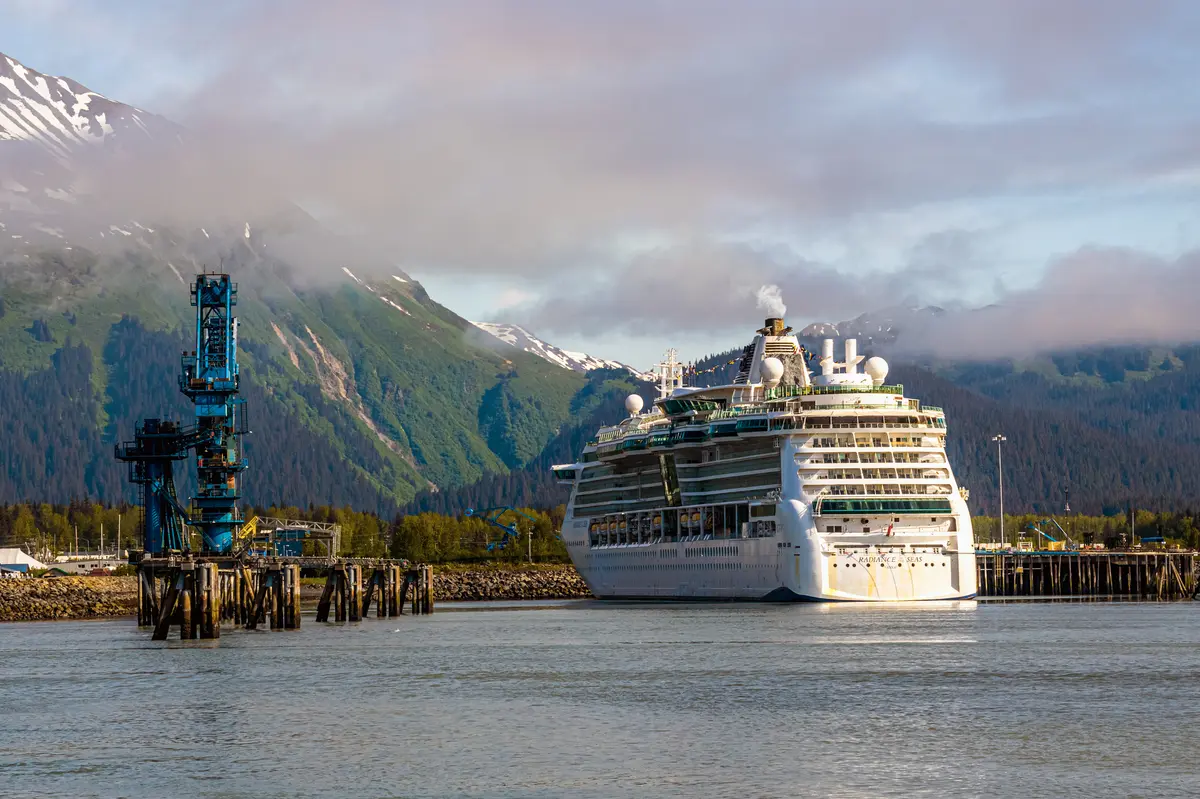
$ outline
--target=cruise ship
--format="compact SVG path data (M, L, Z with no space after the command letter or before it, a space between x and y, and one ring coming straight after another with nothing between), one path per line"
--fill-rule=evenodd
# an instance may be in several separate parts
M556 480L572 489L561 534L575 566L595 596L604 599L692 599L883 602L966 599L976 595L975 555L967 491L958 487L945 452L946 419L943 410L905 396L903 386L886 384L888 365L882 358L859 356L855 339L844 341L844 360L835 361L833 339L824 340L821 354L810 354L781 318L768 318L738 362L738 374L730 385L685 387L684 369L671 352L658 369L658 395L647 412L639 394L626 399L627 419L599 430L575 463L553 466Z

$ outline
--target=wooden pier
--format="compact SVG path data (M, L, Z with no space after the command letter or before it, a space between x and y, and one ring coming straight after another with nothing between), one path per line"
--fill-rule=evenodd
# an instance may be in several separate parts
M1126 597L1167 600L1193 598L1198 588L1197 574L1200 552L1180 552L1069 550L1038 552L976 552L977 593L981 597Z
M433 567L389 560L305 558L242 559L213 557L143 558L137 565L138 591L138 626L153 627L153 640L166 640L172 626L178 626L181 639L219 639L223 625L240 626L251 631L269 623L270 630L295 630L301 627L301 571L326 574L326 582L318 604L316 621L326 623L332 608L336 622L355 622L367 617L373 603L378 619L400 616L411 589L413 615L433 613Z

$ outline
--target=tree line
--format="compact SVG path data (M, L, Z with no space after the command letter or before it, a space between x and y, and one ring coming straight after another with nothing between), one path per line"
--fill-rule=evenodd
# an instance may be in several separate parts
M567 550L558 535L566 509L561 505L551 508L521 508L522 515L508 513L501 520L519 534L515 540L477 516L444 514L426 511L385 518L373 512L327 506L301 507L246 507L243 517L262 516L339 524L342 529L339 555L358 557L398 557L425 563L473 562L518 563L532 555L534 562L567 563ZM140 546L140 508L128 505L109 505L79 501L64 505L23 503L0 505L0 547L18 546L38 555L56 555L74 551L99 552L102 538L106 553ZM1168 545L1200 550L1200 513L1128 509L1113 515L1058 514L1050 517L1037 514L1007 515L1004 519L1004 540L1012 544L1018 536L1046 545L1047 538L1062 539L1062 530L1074 543L1119 546L1159 539ZM973 520L976 543L1000 541L1000 518L980 515Z
M514 530L516 538L475 516L423 512L386 518L370 511L358 511L347 507L316 506L304 509L293 506L251 507L243 509L243 519L259 516L338 524L341 528L339 555L354 557L397 557L425 563L468 562L519 563L532 555L534 562L567 562L567 550L557 535L562 523L565 508L519 509L525 516L508 512L499 521ZM51 557L76 551L93 553L118 551L139 548L141 539L141 511L139 507L78 501L67 504L21 503L0 505L0 547L20 547L38 557Z

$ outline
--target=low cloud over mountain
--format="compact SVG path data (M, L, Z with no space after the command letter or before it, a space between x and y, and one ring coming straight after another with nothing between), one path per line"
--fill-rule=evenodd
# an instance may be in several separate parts
M518 320L561 341L563 333L660 338L664 332L738 334L758 315L754 294L762 284L780 285L793 321L840 318L897 303L1004 307L1018 329L958 338L977 350L997 340L1036 348L1125 335L1194 336L1190 315L1175 302L1146 303L1143 321L1113 329L1094 321L1114 315L1113 272L1146 270L1146 297L1165 297L1194 274L1193 258L1177 254L1200 243L1188 227L1200 157L1192 135L1200 116L1193 89L1200 10L1186 2L1125 3L1089 0L884 3L721 3L489 4L466 13L452 5L281 3L184 4L136 15L124 1L20 4L22 30L54 30L65 63L82 66L77 44L103 36L105 93L130 100L183 126L189 147L118 165L96 166L87 178L124 217L186 225L203 216L240 224L292 201L334 230L353 235L413 273L512 275L537 290Z

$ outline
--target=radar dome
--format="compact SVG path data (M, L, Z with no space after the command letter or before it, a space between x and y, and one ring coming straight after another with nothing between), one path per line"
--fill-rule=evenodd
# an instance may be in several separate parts
M632 415L637 415L642 410L644 403L642 398L636 394L630 394L625 401L625 409Z
M761 378L764 383L772 385L778 384L784 373L784 367L782 363L778 358L772 357L768 357L762 361L760 369Z
M882 385L889 371L889 366L885 360L878 356L873 356L866 361L864 365L864 372L872 378L872 382L876 385Z

